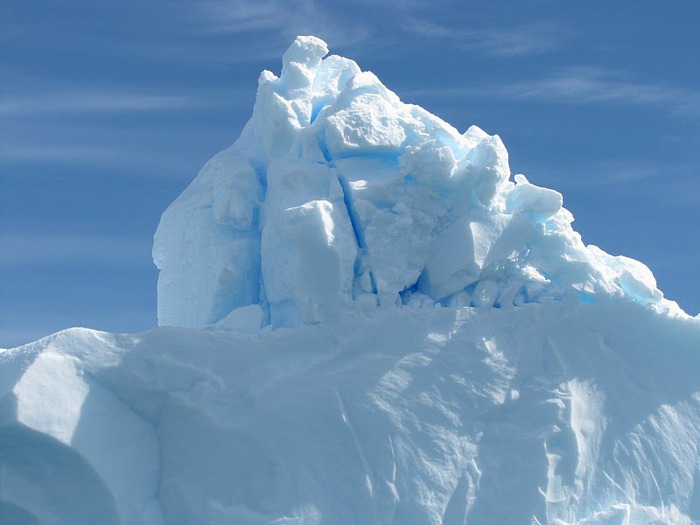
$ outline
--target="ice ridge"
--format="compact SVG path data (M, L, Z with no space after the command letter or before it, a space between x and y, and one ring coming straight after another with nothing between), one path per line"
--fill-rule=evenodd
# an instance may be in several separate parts
M478 306L504 308L540 301L595 301L600 294L621 297L657 310L683 315L676 304L664 299L648 267L629 258L612 256L593 246L586 246L571 226L573 215L563 207L561 193L534 185L520 173L511 178L507 151L500 138L471 125L464 134L419 106L404 103L371 72L361 70L353 60L328 54L327 44L314 36L299 36L285 53L280 77L266 70L260 75L254 112L236 143L212 158L190 185L164 213L155 236L153 258L160 271L158 283L158 324L200 328L217 323L245 330L318 323L347 311L365 312L388 307Z

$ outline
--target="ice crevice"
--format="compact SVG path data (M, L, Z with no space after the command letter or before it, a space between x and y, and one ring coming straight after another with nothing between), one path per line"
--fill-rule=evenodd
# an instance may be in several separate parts
M363 293L377 294L377 289L374 274L367 260L367 248L359 217L352 198L352 193L347 181L342 175L338 175L338 182L343 194L343 200L345 207L352 229L358 249L358 253L353 268L354 273L352 298L355 300ZM369 279L369 289L367 286L367 282L363 282L363 276Z

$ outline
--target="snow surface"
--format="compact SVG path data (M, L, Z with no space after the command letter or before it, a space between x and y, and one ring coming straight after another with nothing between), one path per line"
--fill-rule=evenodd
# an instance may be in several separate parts
M85 524L514 524L591 525L688 524L700 521L700 321L659 314L640 305L611 298L594 303L551 301L504 310L488 307L382 310L371 316L341 315L326 323L264 333L162 327L139 335L114 335L76 328L0 355L0 517L21 512L32 518L0 523Z
M646 265L583 244L558 192L533 185L521 174L510 179L507 152L500 139L472 126L463 134L417 106L404 104L373 75L346 58L326 56L327 45L315 37L298 37L284 56L281 77L262 72L253 116L236 143L210 160L190 186L164 213L154 241L154 260L160 269L158 302L159 328L140 334L120 335L75 328L16 349L0 350L0 524L213 525L417 524L687 525L700 523L700 324L663 297Z

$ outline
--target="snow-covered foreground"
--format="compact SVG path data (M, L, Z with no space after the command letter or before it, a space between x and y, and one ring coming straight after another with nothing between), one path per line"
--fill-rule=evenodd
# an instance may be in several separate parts
M681 524L700 519L700 450L700 322L659 315L638 305L611 300L594 304L550 302L503 309L465 307L384 311L371 318L345 317L325 324L254 334L163 327L134 336L73 329L1 354L0 490L2 523L81 524L442 524Z
M700 523L700 318L688 316L658 290L653 275L642 263L583 244L559 193L510 174L507 152L500 139L472 126L463 134L421 108L407 104L351 60L327 54L326 44L314 37L299 37L285 54L281 77L262 72L253 116L235 145L215 156L163 215L154 242L154 260L161 271L158 284L159 328L133 336L72 329L16 349L0 351L0 525L446 524L635 525Z

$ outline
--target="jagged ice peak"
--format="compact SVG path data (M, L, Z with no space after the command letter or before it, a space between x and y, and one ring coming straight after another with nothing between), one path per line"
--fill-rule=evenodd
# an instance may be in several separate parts
M676 304L663 298L649 269L642 263L585 245L571 226L574 217L562 205L561 193L531 184L523 174L511 177L507 151L500 138L472 125L463 133L419 106L404 103L371 72L361 70L353 60L328 54L327 44L314 36L299 36L284 54L281 76L265 71L260 76L253 115L235 144L213 157L190 185L164 213L155 237L153 255L160 272L158 284L158 324L199 327L215 324L246 330L317 323L341 314L371 312L378 308L433 308L438 306L513 307L524 303L548 301L595 301L600 294L615 296L675 315L685 315Z

